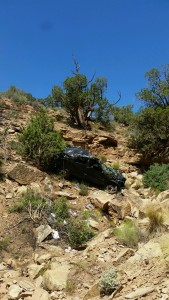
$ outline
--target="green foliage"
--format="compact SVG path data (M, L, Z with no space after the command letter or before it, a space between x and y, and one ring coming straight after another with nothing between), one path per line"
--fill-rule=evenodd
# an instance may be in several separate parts
M0 241L0 251L7 250L8 247L10 242L9 238L1 238Z
M56 224L62 222L63 224L63 221L69 218L69 214L66 198L62 196L62 198L61 196L55 204L54 203L53 210L54 215L55 213Z
M22 198L22 201L24 208L28 209L31 204L31 208L34 209L38 208L40 206L46 207L47 206L46 199L44 198L39 194L35 192L31 189L28 189L26 193L25 192Z
M36 165L45 169L51 169L56 157L59 153L65 149L65 143L58 132L54 130L54 126L53 119L49 118L45 110L41 110L41 111L31 118L30 122L26 128L22 132L19 137L20 149L20 153L28 159L33 159Z
M163 191L169 189L169 164L154 164L153 166L152 164L147 172L146 171L143 177L143 181L146 187L150 187L158 190L159 191Z
M107 157L105 155L101 155L97 157L101 160L102 163L106 163L107 161Z
M111 166L116 170L119 170L120 166L119 162L114 162L114 164L113 162Z
M118 287L119 286L119 282L117 277L117 273L115 269L113 268L106 270L101 276L99 284L100 288L101 294L105 295L109 295L115 291Z
M63 83L63 90L58 86L54 86L52 90L52 95L49 99L48 103L52 102L52 105L57 106L61 106L66 110L70 117L71 122L76 123L79 127L84 127L88 126L88 121L92 118L105 124L108 125L111 117L111 113L112 105L104 95L107 88L107 78L97 78L93 83L93 80L88 80L84 74L79 74L79 65L75 61L76 71L73 76L66 78Z
M76 249L77 249L93 237L94 235L93 231L91 230L85 222L79 219L71 219L67 226L67 231L68 241L70 245Z
M127 125L131 124L132 120L134 115L132 109L133 109L133 105L129 105L120 107L116 106L113 106L112 108L112 112L114 120L115 121L118 123L123 124L127 126Z
M11 206L9 210L12 214L12 212L17 212L19 213L23 211L27 211L30 207L30 205L32 210L36 210L39 206L39 208L46 207L48 206L45 198L43 198L40 194L36 193L31 189L28 189L26 193L23 194L22 198L18 201L16 202L12 205Z
M169 104L169 96L168 98L169 92L169 65L164 65L160 71L156 68L154 68L149 71L145 73L145 77L149 80L148 81L149 88L145 88L141 89L141 91L136 94L137 98L141 100L145 103L146 106L151 107L157 107L166 108Z
M88 190L88 186L87 186L83 183L82 182L79 186L80 190L79 193L79 195L86 196L88 195L89 191Z
M169 135L169 106L164 109L160 108L147 108L141 111L136 114L130 127L130 134L129 147L133 148L142 153L145 157L150 158L160 156L167 157L169 153L168 147Z
M140 237L140 232L138 228L134 222L130 220L127 220L122 223L121 224L119 227L114 230L114 233L118 240L126 245L126 246L131 247L136 247L138 244Z
M10 88L5 92L0 94L3 96L12 100L18 104L23 104L28 103L30 104L36 101L36 98L33 97L32 94L26 92L17 88L14 86L10 86Z

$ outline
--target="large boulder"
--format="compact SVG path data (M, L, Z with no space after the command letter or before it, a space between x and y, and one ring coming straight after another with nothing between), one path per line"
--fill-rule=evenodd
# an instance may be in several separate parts
M33 182L41 181L44 179L45 175L45 174L36 168L28 166L28 165L22 163L18 163L8 174L8 177L13 180L17 182L22 185L27 185Z
M57 269L48 270L44 273L43 278L43 286L46 290L53 291L59 291L65 289L66 287L68 276L70 269L69 265L65 264L57 267Z

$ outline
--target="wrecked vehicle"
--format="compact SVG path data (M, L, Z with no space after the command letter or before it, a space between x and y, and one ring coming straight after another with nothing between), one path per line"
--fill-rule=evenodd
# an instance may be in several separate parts
M56 164L58 168L66 174L66 177L72 177L94 184L98 186L103 187L111 186L116 189L119 190L124 187L125 178L122 174L111 167L109 167L104 164L96 157L92 155L88 152L78 147L74 147L70 146L64 151L60 154L57 160Z

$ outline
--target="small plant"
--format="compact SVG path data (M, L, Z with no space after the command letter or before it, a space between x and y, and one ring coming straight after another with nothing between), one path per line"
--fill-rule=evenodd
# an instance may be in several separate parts
M44 198L39 194L34 192L32 189L28 189L26 193L23 194L23 196L22 201L23 205L26 209L30 207L31 204L32 209L37 209L39 207L46 207L47 205L46 199Z
M112 165L112 166L115 170L119 170L120 166L119 162L114 162Z
M70 295L71 295L75 292L76 286L76 281L72 278L71 278L67 280L66 285L66 292Z
M89 191L88 192L88 187L83 183L82 182L79 186L80 189L79 194L79 195L86 196L88 195Z
M62 198L61 196L55 204L54 203L53 210L54 215L55 213L56 224L59 223L63 223L63 221L69 218L69 212L67 203L66 198L67 197L62 196Z
M99 283L100 289L101 294L105 295L109 295L117 289L119 285L119 282L117 277L117 273L115 269L113 268L111 268L103 273L102 275Z
M107 161L107 157L105 155L101 155L97 157L101 160L102 163L106 163Z
M19 213L23 211L24 211L25 208L23 202L21 201L19 201L15 203L9 208L9 211L12 213L16 213L14 212Z
M7 250L8 247L10 242L9 238L4 238L0 240L0 251Z
M143 180L146 187L150 187L155 189L159 191L163 191L168 189L169 187L169 164L153 164L155 165L151 165L149 169L144 175Z
M67 227L67 231L68 241L71 246L77 249L93 237L94 235L93 231L89 228L85 222L77 219L75 220L72 219L68 224Z
M140 189L141 185L139 182L136 182L135 186L133 187L137 190Z
M161 209L157 209L157 208L152 205L154 204L151 204L147 206L145 210L146 215L149 219L150 224L149 225L149 231L150 233L155 232L161 231L163 227L164 223L164 213Z
M131 247L136 247L138 244L140 237L140 233L139 229L136 225L132 220L125 220L120 226L114 230L114 233L118 240L126 245L126 246Z

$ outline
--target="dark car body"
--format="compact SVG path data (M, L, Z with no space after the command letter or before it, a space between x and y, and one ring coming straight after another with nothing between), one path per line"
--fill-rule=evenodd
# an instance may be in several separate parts
M123 175L112 168L107 166L101 162L98 158L92 155L88 152L78 147L69 147L58 156L57 166L64 171L68 173L69 176L97 185L102 187L111 186L115 187L119 190L123 187L126 179Z

